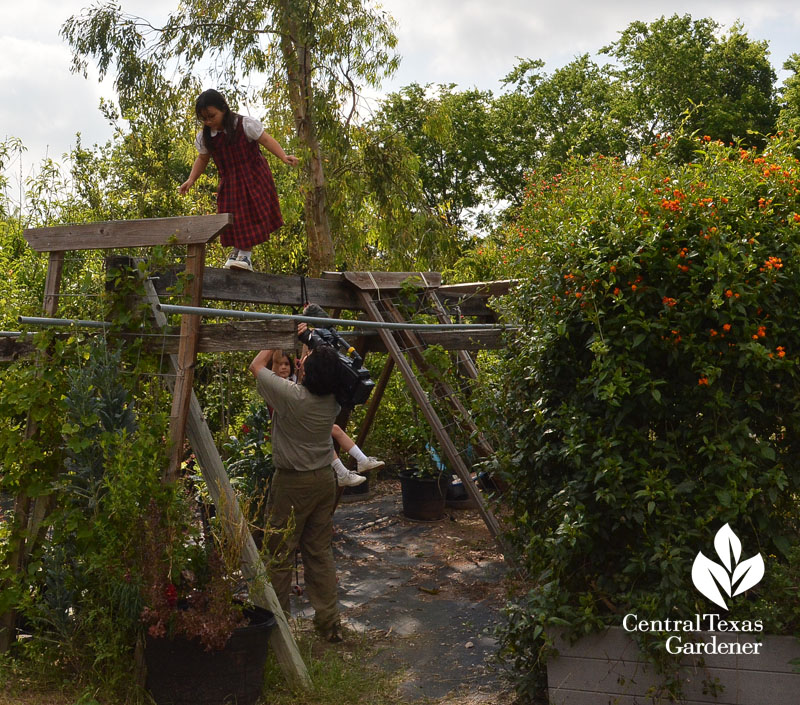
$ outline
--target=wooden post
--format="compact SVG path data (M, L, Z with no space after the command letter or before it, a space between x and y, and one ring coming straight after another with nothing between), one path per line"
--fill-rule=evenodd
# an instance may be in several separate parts
M181 328L179 349L177 357L177 370L170 423L170 454L169 465L164 477L167 482L174 482L178 477L183 456L183 447L196 358L201 316L192 314L183 314L181 318ZM189 278L189 298L191 306L200 306L202 302L202 288L205 259L205 244L192 244L187 247L186 273Z
M215 506L223 521L223 526L231 540L241 545L241 562L242 572L248 582L250 598L257 605L273 612L276 619L276 628L270 632L270 645L286 679L294 685L307 689L311 686L310 678L275 592L268 580L266 570L229 480L222 461L214 442L213 435L207 425L197 398L190 386L190 395L186 431ZM152 306L157 325L163 329L166 325L166 316L156 308L159 300L152 281L145 281L146 298ZM177 356L170 355L171 364L177 375L178 369ZM167 377L168 384L174 386L172 379Z
M394 367L394 361L393 356L389 355L371 397L369 406L364 417L355 442L360 448L365 441L370 430L375 417L379 408L380 402L384 393Z
M30 497L23 491L15 497L13 527L11 537L13 547L8 559L8 565L17 575L23 571L33 546L33 542L38 532L37 521L41 521L47 506L45 497L39 500L40 506L36 510ZM53 317L57 310L63 268L64 252L49 252L48 268L46 277L43 304L45 315ZM9 610L0 617L0 653L6 652L15 639L16 617L15 611ZM37 433L37 425L29 415L26 426L25 439L30 440Z
M381 328L379 333L387 349L406 380L409 390L425 416L452 467L463 483L465 489L475 502L486 525L510 565L514 565L511 553L502 538L502 530L497 520L487 506L482 495L471 478L470 472L463 461L424 391L390 331ZM369 293L362 291L358 292L365 310L372 320L379 321L383 319L377 306Z

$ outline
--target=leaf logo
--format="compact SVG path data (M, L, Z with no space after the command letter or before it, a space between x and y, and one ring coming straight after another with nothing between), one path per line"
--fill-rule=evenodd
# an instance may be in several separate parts
M741 550L741 541L726 523L717 533L714 540L714 547L723 565L708 559L702 552L698 552L692 567L692 581L699 592L716 604L727 610L728 608L723 593L729 597L733 597L742 593L757 584L763 577L765 569L763 557L759 554L740 562Z

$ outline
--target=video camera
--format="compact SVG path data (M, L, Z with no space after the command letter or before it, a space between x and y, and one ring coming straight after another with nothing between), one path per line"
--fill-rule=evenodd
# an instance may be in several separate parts
M336 396L336 400L342 408L351 409L356 405L365 403L369 397L375 384L370 378L370 373L363 365L363 359L336 331L334 327L320 327L307 330L298 338L312 350L321 345L332 347L337 351L340 363L340 371L341 387L340 391ZM316 317L328 317L327 311L315 304L309 304L304 311L304 315Z

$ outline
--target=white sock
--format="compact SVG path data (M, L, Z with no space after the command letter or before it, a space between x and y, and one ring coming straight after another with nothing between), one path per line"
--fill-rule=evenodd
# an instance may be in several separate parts
M364 461L368 458L365 455L357 445L355 445L348 451L347 451L351 458L352 458L358 462Z
M336 457L331 464L338 478L339 477L346 476L348 473L348 469L344 465L340 458Z
M242 256L251 257L251 252L253 251L240 250L239 249L238 254Z

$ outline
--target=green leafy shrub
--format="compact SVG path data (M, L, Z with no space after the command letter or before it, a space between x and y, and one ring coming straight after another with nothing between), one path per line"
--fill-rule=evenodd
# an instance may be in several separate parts
M486 244L485 257L495 257L507 276L524 278L517 292L504 305L505 316L524 325L510 344L504 371L505 419L509 428L501 461L507 475L515 529L511 536L535 585L509 607L502 637L506 657L523 673L520 688L531 692L541 674L543 648L550 627L567 625L575 635L620 622L622 613L635 610L641 618L666 618L714 610L690 584L692 559L725 521L730 523L751 555L757 551L784 565L798 539L797 494L800 484L800 375L800 216L798 144L793 136L771 138L762 154L702 138L694 139L694 162L676 160L668 137L631 165L601 158L542 182L532 179L518 219L501 248ZM765 629L800 632L796 611L789 621L766 609ZM750 612L760 599L757 587L740 598L733 611Z

